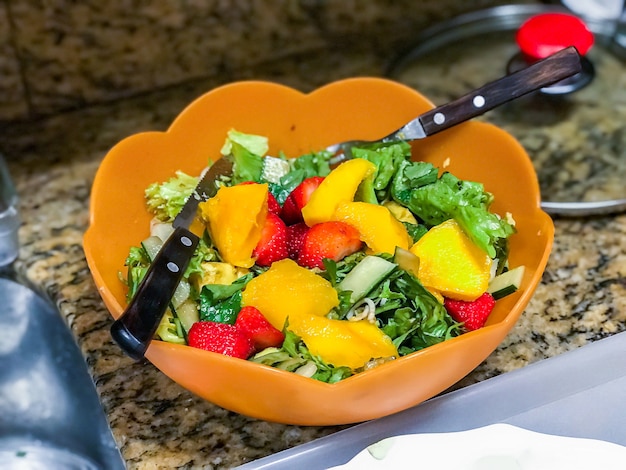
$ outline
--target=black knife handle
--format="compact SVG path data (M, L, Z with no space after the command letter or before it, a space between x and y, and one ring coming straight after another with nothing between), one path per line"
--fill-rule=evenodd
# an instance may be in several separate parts
M574 47L569 47L556 53L521 70L487 84L471 92L452 102L436 108L423 114L419 118L426 136L432 135L477 116L505 103L529 93L548 86L573 75L581 71L581 62L580 55Z
M114 340L126 354L137 361L142 360L147 349L199 242L199 238L191 232L183 228L176 228L165 242L149 268L136 293L123 313L111 326L111 334Z

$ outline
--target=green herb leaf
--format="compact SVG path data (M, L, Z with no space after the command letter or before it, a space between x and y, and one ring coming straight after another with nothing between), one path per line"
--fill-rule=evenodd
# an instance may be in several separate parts
M200 295L200 320L234 324L241 307L242 289L252 277L252 274L247 274L228 285L210 284L203 286Z

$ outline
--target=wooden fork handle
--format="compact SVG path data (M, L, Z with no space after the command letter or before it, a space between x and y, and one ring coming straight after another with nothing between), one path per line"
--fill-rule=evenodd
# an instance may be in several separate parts
M524 95L556 83L581 71L581 58L575 47L571 46L516 72L489 83L461 97L454 101L434 109L425 113L418 118L426 137L482 114L494 108Z

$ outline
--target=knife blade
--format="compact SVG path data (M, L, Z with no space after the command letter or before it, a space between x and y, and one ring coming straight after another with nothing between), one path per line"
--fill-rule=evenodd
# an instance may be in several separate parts
M143 359L146 351L185 271L199 243L199 237L189 229L197 214L199 204L217 194L216 178L232 172L232 162L224 157L214 163L201 177L196 187L173 222L174 231L165 242L151 264L136 293L121 316L112 325L110 331L113 339L127 355L138 361Z

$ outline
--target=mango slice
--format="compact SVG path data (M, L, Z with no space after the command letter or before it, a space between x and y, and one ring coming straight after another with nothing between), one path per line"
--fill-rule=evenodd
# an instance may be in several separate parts
M371 254L384 253L394 254L396 246L407 250L411 241L406 229L402 223L398 221L386 207L364 202L347 202L338 206L332 216L332 220L342 221L356 228L359 232L361 240L367 245Z
M202 216L207 222L210 235L224 261L235 266L247 268L251 267L254 263L252 252L260 239L262 229L266 219L267 213L268 185L264 184L251 184L249 185L238 185L230 187L221 187L215 196L200 205Z
M320 185L312 194L308 202L302 209L302 213L305 223L310 227L318 223L330 221L338 205L353 200L358 187L362 180L372 175L376 170L376 165L364 159L357 158L344 162L328 174Z
M486 291L490 277L492 261L487 254L473 243L454 220L451 219L431 229L411 247L410 251L420 258L419 279L427 289L440 292L444 296L453 299L469 301L475 300Z
M328 281L309 270L300 266L292 260L285 259L273 263L270 269L248 282L242 293L242 305L246 306L250 305L259 309L262 313L275 328L282 330L286 319L290 317L290 323L296 316L304 315L324 316L339 303L337 292Z
M300 336L313 355L318 355L326 362L335 366L346 366L354 369L364 366L370 359L398 357L398 353L390 338L386 335L375 325L366 320L355 321L341 320L334 320L310 314L295 313L289 317L289 329Z

